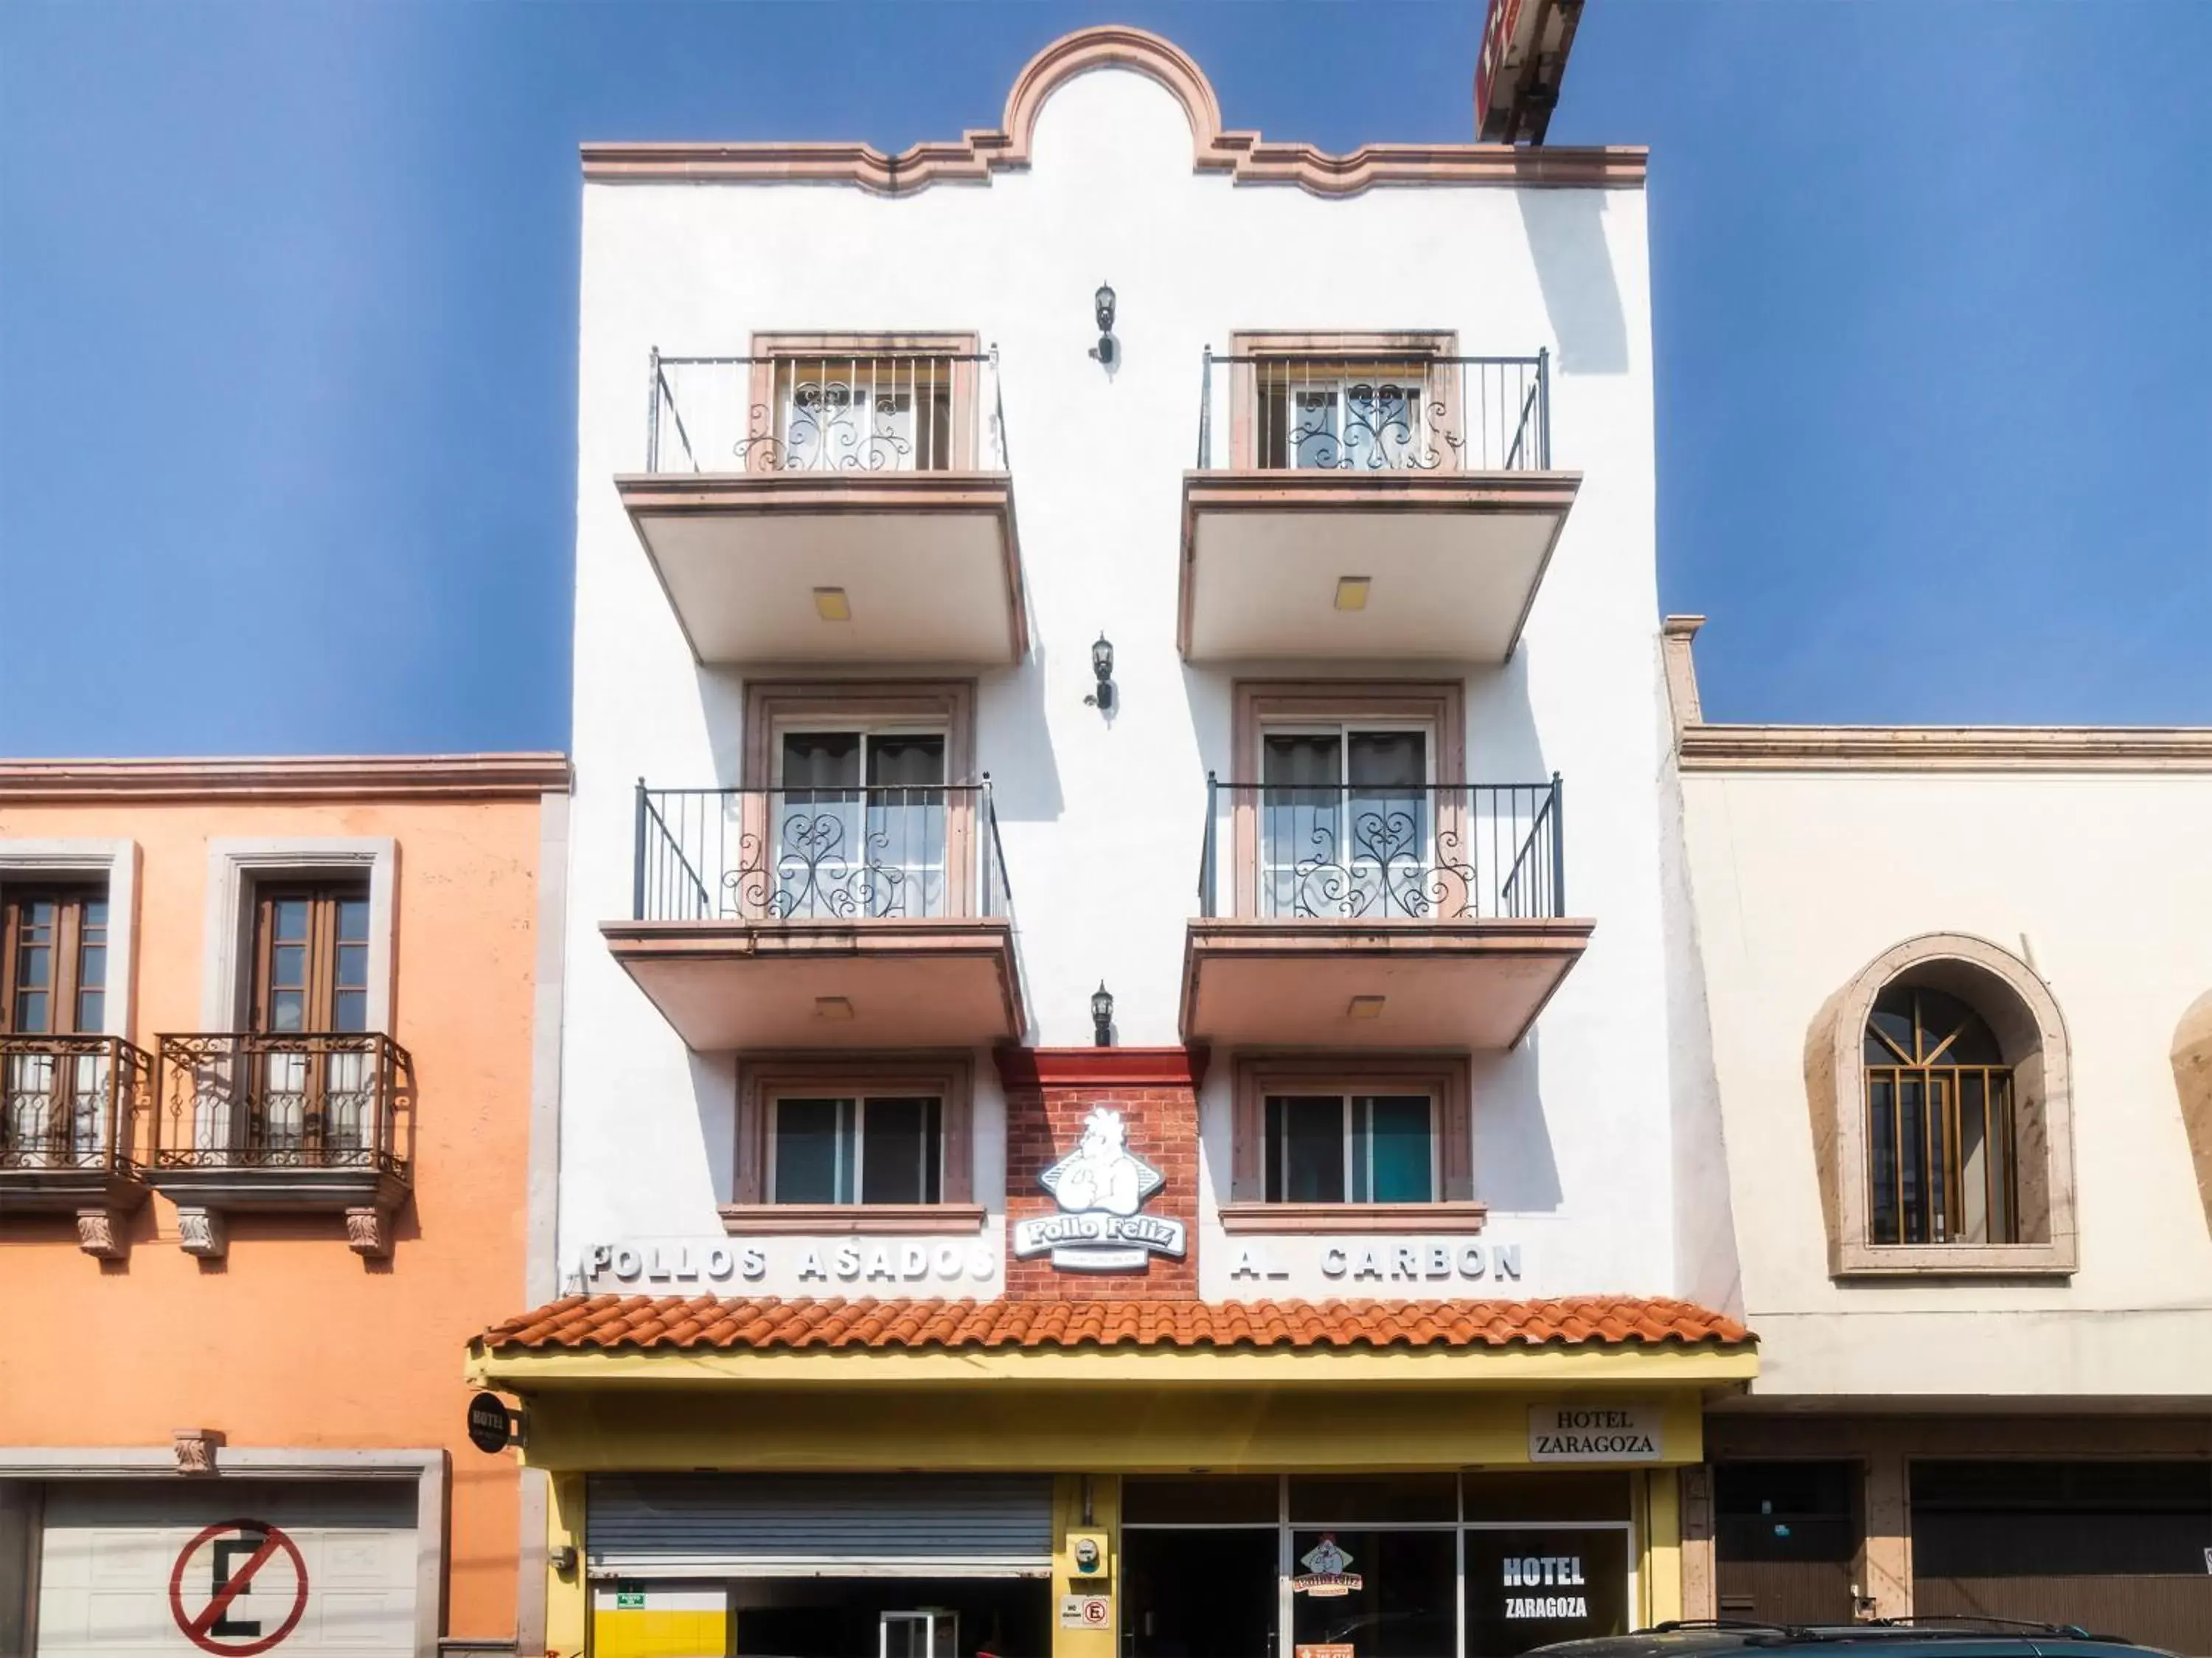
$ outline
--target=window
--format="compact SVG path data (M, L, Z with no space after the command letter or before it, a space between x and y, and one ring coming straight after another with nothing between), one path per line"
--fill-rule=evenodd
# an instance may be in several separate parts
M1865 1032L1865 1082L1869 1182L1869 1237L1875 1245L2016 1242L2013 1076L1991 1030L1978 1013L1955 997L1923 986L1893 985L1878 996Z
M1235 686L1232 726L1234 784L1227 789L1232 818L1235 915L1292 919L1439 919L1472 916L1482 901L1468 851L1473 830L1464 777L1463 686L1452 681L1246 681Z
M1231 1193L1218 1212L1230 1232L1479 1231L1485 1210L1474 1200L1467 1060L1452 1057L1364 1055L1260 1057L1238 1062L1233 1111Z
M1454 1658L1454 1654L1513 1655L1559 1640L1620 1634L1629 1627L1634 1589L1627 1480L1607 1475L1612 1502L1579 1504L1585 1513L1548 1515L1561 1488L1590 1480L1588 1475L1503 1476L1516 1486L1506 1504L1496 1503L1497 1476L1407 1473L1393 1476L1126 1477L1122 1484L1125 1649L1134 1658L1182 1658L1182 1655L1348 1649L1365 1658ZM1492 1508L1513 1516L1501 1524Z
M370 905L367 883L348 881L311 884L269 883L256 891L252 1022L259 1040L249 1050L246 1100L226 1101L203 1113L204 1144L246 1149L278 1161L313 1163L349 1159L364 1150L376 1116L376 1059L370 1047L343 1038L367 1031Z
M1927 934L1900 942L1875 959L1823 1005L1807 1036L1806 1071L1811 1133L1822 1190L1831 1275L1838 1277L2068 1275L2079 1260L2074 1205L2070 1050L2063 1019L2049 988L2028 963L1990 942L1964 934Z
M773 364L776 434L783 467L793 470L943 471L952 466L954 358L950 356L856 354L779 357Z
M806 1232L953 1233L980 1228L984 1213L972 1200L971 1067L965 1054L842 1057L796 1056L746 1063L741 1069L733 1199L721 1211L732 1233Z
M1266 1103L1266 1200L1279 1203L1415 1203L1437 1198L1434 1100L1425 1094L1374 1095L1268 1095Z
M957 472L978 466L976 405L985 358L975 335L961 333L836 334L755 334L749 389L750 427L736 449L747 470L872 472Z
M22 1039L99 1035L105 1028L109 902L102 887L67 887L9 888L0 901L0 1034ZM40 1166L84 1161L104 1152L112 1058L106 1051L62 1042L18 1041L0 1057L0 1162Z
M360 1032L368 1029L369 902L366 882L265 887L257 893L252 1028L266 1033Z
M848 728L835 730L786 730L781 737L776 791L770 802L775 853L776 912L784 917L927 917L946 914L946 736L942 731Z
M1429 913L1435 901L1429 890L1436 865L1433 791L1428 787L1431 736L1424 730L1342 725L1324 728L1267 728L1261 740L1261 913L1272 916L1412 916Z
M1240 331L1230 336L1231 451L1237 467L1372 472L1457 466L1463 441L1457 337L1448 331L1380 332Z
M864 1097L838 1099L781 1097L773 1100L773 1168L770 1202L787 1204L934 1204L941 1201L943 1159L942 1101L935 1097Z
M1440 463L1435 424L1445 410L1441 386L1431 383L1444 371L1419 357L1390 362L1261 360L1257 365L1259 465L1268 468L1366 470L1434 467Z
M0 906L0 1030L16 1034L97 1033L104 1029L108 905L103 889L78 887L11 888Z

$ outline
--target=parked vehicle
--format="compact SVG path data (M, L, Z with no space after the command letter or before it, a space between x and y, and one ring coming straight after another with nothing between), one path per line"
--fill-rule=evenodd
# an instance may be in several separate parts
M1778 1653L1848 1647L1851 1658L2137 1658L2162 1649L2144 1647L2116 1636L2093 1633L2077 1626L1988 1618L1948 1617L1940 1618L1885 1619L1838 1625L1802 1625L1733 1620L1672 1620L1632 1634L1561 1643L1534 1649L1529 1658L1720 1658L1755 1651L1762 1658Z

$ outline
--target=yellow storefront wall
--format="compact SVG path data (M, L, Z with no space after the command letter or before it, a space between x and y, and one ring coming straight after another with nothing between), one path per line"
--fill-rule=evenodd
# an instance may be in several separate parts
M584 1560L586 1478L592 1472L1039 1472L1056 1476L1053 1597L1080 1594L1120 1600L1120 1475L1140 1472L1389 1472L1450 1469L1542 1472L1528 1454L1531 1407L1565 1405L1656 1406L1661 1427L1661 1462L1632 1466L1638 1588L1635 1613L1646 1624L1680 1614L1680 1515L1676 1467L1702 1460L1702 1409L1708 1392L1741 1387L1756 1370L1750 1350L1490 1354L1447 1368L1406 1353L1339 1356L1378 1362L1306 1366L1255 1354L1207 1355L1227 1364L1111 1363L1112 1354L1087 1354L1090 1363L1032 1367L950 1354L909 1355L902 1365L678 1363L657 1356L558 1356L551 1364L477 1358L471 1379L520 1394L528 1415L526 1461L551 1472L548 1557L577 1563L548 1573L548 1646L562 1655L583 1652L593 1613ZM723 1649L727 1624L696 1623L694 1610L611 1609L592 1632L595 1658L678 1658ZM1117 1658L1117 1629L1060 1628L1055 1616L1054 1658ZM1075 1574L1070 1536L1084 1531L1109 1536L1112 1572L1104 1586Z

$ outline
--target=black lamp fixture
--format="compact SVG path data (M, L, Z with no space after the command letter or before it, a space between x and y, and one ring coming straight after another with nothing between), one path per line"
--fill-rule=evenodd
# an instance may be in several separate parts
M1095 319L1101 338L1089 354L1103 366L1111 367L1115 360L1117 347L1113 331L1116 311L1116 295L1110 283L1102 283L1094 294Z
M1094 1027L1095 1045L1102 1047L1112 1045L1112 1022L1114 999L1102 979L1101 984L1091 999L1091 1009Z
M1112 679L1114 662L1114 648L1103 632L1091 649L1091 664L1097 683L1095 692L1085 698L1085 704L1097 708L1103 711L1110 711L1115 704L1115 689Z

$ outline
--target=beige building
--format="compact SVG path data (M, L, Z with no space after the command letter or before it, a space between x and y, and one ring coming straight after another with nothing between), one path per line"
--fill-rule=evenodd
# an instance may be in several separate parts
M1700 618L1670 618L1664 634L1684 812L1686 984L1703 986L1676 1026L1692 1077L1705 1042L1709 1082L1676 1102L1724 1152L1726 1180L1685 1179L1684 1258L1711 1304L1740 1308L1762 1343L1759 1379L1708 1417L1708 1470L1690 1494L1689 1608L1719 1616L1805 1618L1969 1612L2091 1623L2179 1651L2212 1653L2212 730L1714 726L1702 721L1690 646Z

